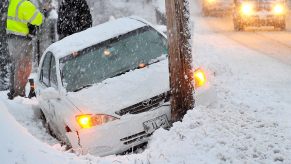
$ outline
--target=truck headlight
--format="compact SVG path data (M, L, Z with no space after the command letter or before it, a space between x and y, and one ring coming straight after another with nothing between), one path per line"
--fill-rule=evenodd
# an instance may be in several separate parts
M282 4L278 4L274 6L273 11L276 15L280 15L285 13L285 9L283 5Z
M242 4L241 11L244 15L251 15L253 12L253 5L251 4Z
M85 129L104 124L118 119L118 118L108 115L100 114L93 115L91 114L83 114L85 115L80 115L76 116L76 120L77 122L80 126L80 127Z

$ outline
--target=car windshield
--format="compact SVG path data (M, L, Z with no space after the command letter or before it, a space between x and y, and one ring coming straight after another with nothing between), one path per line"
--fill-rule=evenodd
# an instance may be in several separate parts
M167 39L151 27L144 27L96 45L60 59L60 63L62 80L63 85L68 92L75 92L111 77L115 77L128 71L143 67L159 61L160 57L167 54Z

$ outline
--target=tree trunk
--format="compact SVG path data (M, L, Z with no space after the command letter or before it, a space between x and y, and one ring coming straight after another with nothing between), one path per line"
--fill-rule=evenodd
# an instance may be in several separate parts
M171 98L172 122L181 121L187 110L193 109L195 102L193 94L194 94L194 86L192 64L192 59L191 36L190 23L189 0L166 0L166 10L168 31L169 49L169 64L170 78Z
M2 0L0 4L0 20L1 18L0 27L0 90L6 90L8 89L9 69L10 57L9 54L7 41L6 30L6 21L8 5L8 0Z

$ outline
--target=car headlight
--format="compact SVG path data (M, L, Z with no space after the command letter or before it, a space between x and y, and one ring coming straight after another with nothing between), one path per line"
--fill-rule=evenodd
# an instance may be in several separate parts
M273 12L277 15L284 14L285 13L285 9L283 5L282 4L278 4L273 7Z
M195 70L194 73L195 87L197 88L201 87L205 85L207 81L206 75L203 69L199 68Z
M241 11L244 15L251 15L253 12L253 8L255 7L251 4L245 3L247 4L242 4Z
M76 120L78 124L79 124L81 128L89 128L100 125L113 121L118 119L118 118L108 115L98 114L92 115L94 114L83 114L85 115L80 115L76 116Z

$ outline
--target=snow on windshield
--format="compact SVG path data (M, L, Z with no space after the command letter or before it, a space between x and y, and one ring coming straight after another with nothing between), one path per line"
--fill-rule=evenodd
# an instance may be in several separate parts
M62 71L62 75L63 83L68 91L76 91L85 87L99 82L107 78L113 77L119 74L141 67L141 68L149 64L152 60L157 58L164 54L167 54L167 40L160 34L156 31L150 27L147 26L142 28L138 29L127 34L104 42L92 47L88 48L81 52L75 57L71 55L65 57L60 60Z

